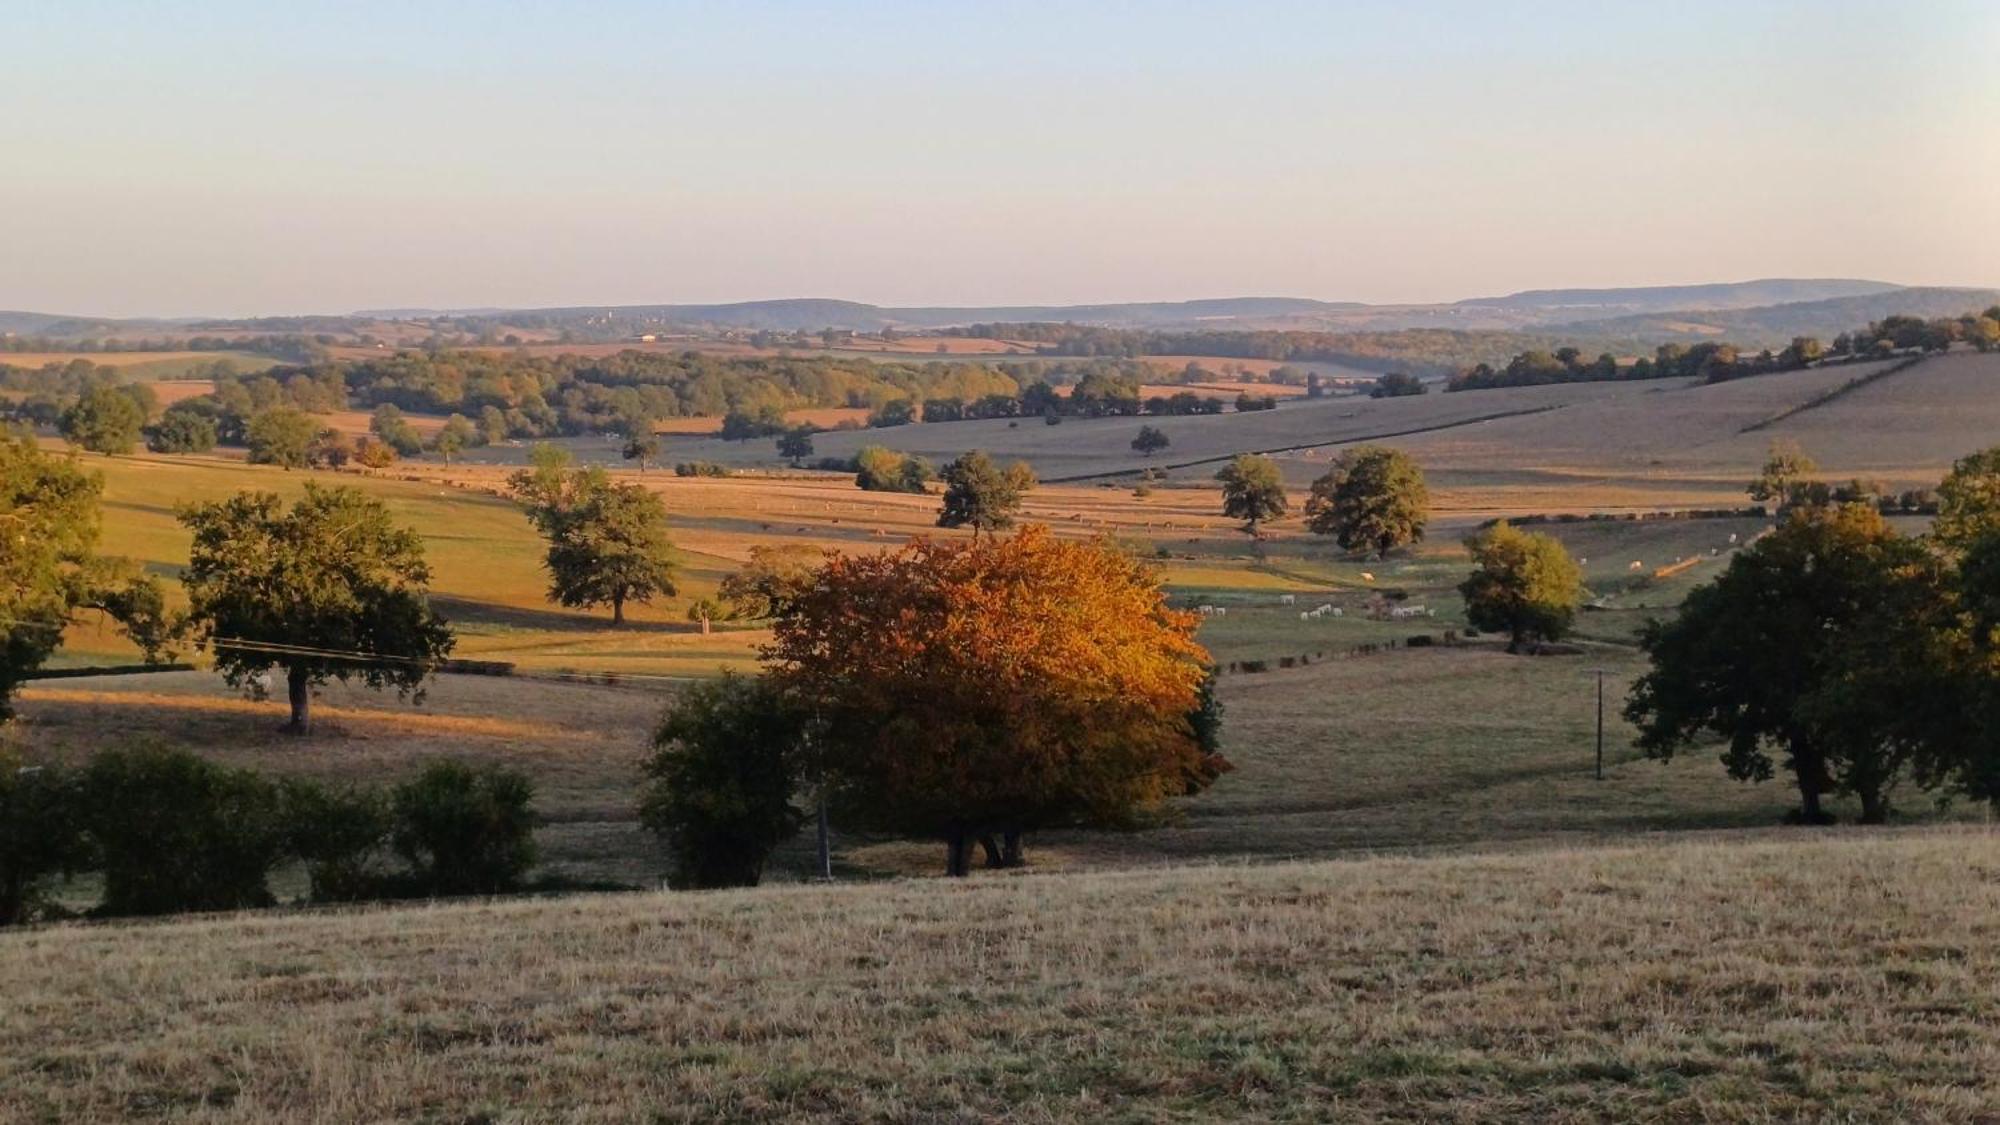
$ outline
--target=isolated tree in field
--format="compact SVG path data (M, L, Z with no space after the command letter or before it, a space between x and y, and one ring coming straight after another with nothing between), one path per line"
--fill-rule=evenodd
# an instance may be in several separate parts
M1169 438L1163 431L1151 425L1142 425L1129 446L1136 452L1148 456L1165 449L1171 444Z
M789 460L794 468L798 468L804 460L814 454L813 434L817 431L812 427L803 425L787 431L776 438L776 447L779 455Z
M623 459L636 462L640 475L643 475L648 463L658 460L661 450L661 443L658 437L649 432L628 437L621 450Z
M1245 521L1247 530L1254 535L1262 522L1282 517L1289 507L1278 466L1268 457L1255 454L1239 454L1215 476L1222 486L1223 515Z
M1781 361L1784 366L1795 368L1808 366L1821 360L1826 354L1825 346L1818 338L1807 336L1794 337L1782 354Z
M653 734L653 752L641 766L649 782L639 801L641 822L663 840L672 858L671 885L681 889L756 885L774 848L797 833L805 819L793 802L805 751L805 714L768 681L731 674L682 690Z
M128 454L137 446L147 419L145 408L121 387L99 386L83 392L75 403L63 412L58 424L60 433L70 443L88 451L108 455Z
M1582 571L1560 542L1550 535L1522 532L1503 521L1466 541L1476 569L1460 586L1470 623L1480 629L1506 633L1510 636L1509 652L1519 652L1527 643L1558 640L1567 634L1583 594Z
M628 602L646 603L657 597L672 597L677 591L671 543L667 536L665 507L658 495L639 485L614 483L601 467L566 472L557 456L538 456L536 468L515 474L511 482L527 506L528 518L548 543L545 566L550 576L550 598L571 609L611 605L614 625L623 625Z
M774 546L755 546L750 549L748 559L741 568L723 579L718 594L737 616L750 620L764 620L781 615L790 603L813 579L815 573L826 557L824 550L803 544L782 544Z
M1406 373L1392 372L1379 377L1369 393L1371 398L1386 398L1416 396L1428 393L1428 387L1419 379Z
M1782 440L1772 442L1765 462L1758 476L1748 487L1748 496L1759 504L1774 504L1774 514L1780 516L1802 505L1821 502L1826 490L1811 479L1819 467L1794 441Z
M312 688L331 679L358 680L373 689L394 688L402 697L421 697L423 686L454 645L452 630L430 607L427 589L430 576L421 539L414 531L394 525L385 504L352 487L322 488L312 484L289 509L272 493L243 492L230 499L181 509L179 521L193 533L189 565L183 576L192 619L229 685L262 694L262 674L274 668L284 672L291 714L290 732L309 731Z
M101 478L78 467L73 458L41 451L30 437L0 431L0 722L12 717L11 698L22 681L61 647L64 630L81 611L98 610L115 620L152 663L169 655L179 633L179 618L167 612L162 584L128 561L96 554L101 527Z
M862 447L856 454L856 484L861 490L921 494L927 491L927 484L935 475L930 463L919 457L904 454L874 445Z
M1781 754L1801 793L1801 821L1824 824L1823 797L1832 792L1852 792L1862 801L1864 822L1886 817L1888 793L1906 765L1920 758L1929 735L1922 704L1951 682L1942 645L1948 636L1939 562L1918 541L1896 535L1873 507L1855 504L1798 508L1775 532L1735 556L1720 578L1693 591L1673 621L1649 623L1640 639L1652 667L1635 685L1624 713L1640 730L1639 745L1651 756L1663 759L1711 737L1727 741L1722 760L1733 778L1765 781L1774 773L1773 753Z
M1429 492L1421 468L1403 451L1379 446L1363 446L1341 452L1327 472L1313 483L1305 511L1307 528L1316 534L1332 537L1344 550L1384 556L1391 550L1422 541L1428 520Z
M411 457L420 454L424 447L423 439L401 410L392 404L384 403L375 410L371 418L370 428L372 433L393 449L398 456Z
M248 460L253 463L277 465L287 470L308 466L313 445L321 432L321 427L309 414L287 407L271 407L251 417L246 429Z
M939 477L945 486L937 526L944 528L971 528L976 539L981 532L990 534L1011 526L1027 492L1035 486L1036 479L1031 467L1019 460L1002 469L982 450L973 450L961 456L946 466Z
M478 442L478 431L468 419L458 414L451 414L431 441L431 449L440 455L446 464L450 465L455 457Z
M1168 607L1156 572L1105 544L1059 542L1043 528L1031 527L1010 538L967 541L919 540L895 552L832 557L778 618L767 657L776 683L822 719L818 748L835 807L862 826L941 837L948 844L947 873L967 874L972 843L988 833L1011 837L1016 854L1021 833L1062 824L1126 824L1213 779L1218 764L1203 752L1190 723L1208 655L1193 639L1197 618Z

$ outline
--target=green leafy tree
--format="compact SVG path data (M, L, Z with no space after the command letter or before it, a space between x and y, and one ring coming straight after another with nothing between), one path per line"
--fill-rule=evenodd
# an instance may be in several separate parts
M1385 556L1389 551L1422 541L1428 521L1429 493L1421 468L1403 451L1379 446L1361 446L1340 453L1326 473L1313 483L1306 507L1306 525L1312 533L1332 537L1345 550Z
M217 764L189 751L162 746L101 751L83 772L82 787L87 828L99 851L103 876L102 913L117 915L152 915L188 911L244 909L272 905L268 876L288 853L289 837L278 787L251 771Z
M813 436L816 431L812 426L799 426L779 435L776 442L777 451L780 456L790 460L794 468L798 468L805 459L812 456L814 452Z
M1171 444L1169 438L1163 431L1151 425L1142 425L1129 446L1136 452L1148 456L1165 449Z
M422 453L424 446L422 437L400 409L392 404L384 403L376 408L371 418L371 432L401 457L412 457Z
M417 533L395 526L384 503L350 487L325 489L311 484L289 510L274 493L244 492L229 499L181 509L180 521L194 534L189 565L183 576L191 614L227 683L262 697L267 670L282 669L287 687L293 734L309 731L312 688L331 679L358 680L373 689L395 688L402 697L416 696L454 645L453 632L429 605L427 588L431 574Z
M101 528L101 478L78 467L73 458L43 452L27 435L11 435L0 429L0 722L12 717L11 700L20 683L61 647L64 630L79 611L104 611L140 647L149 663L169 657L182 628L180 619L166 610L163 585L129 561L96 554Z
M452 414L431 440L430 448L441 456L447 465L462 452L478 443L480 434L470 420L459 414Z
M251 417L246 430L248 460L253 463L277 465L286 470L305 467L309 464L314 444L320 435L322 427L309 415L293 408L280 406L264 410Z
M1369 393L1371 398L1391 398L1425 395L1429 388L1419 379L1406 373L1398 372L1390 372L1379 377Z
M1796 507L1825 501L1824 487L1816 488L1811 476L1818 471L1818 465L1793 441L1774 441L1771 445L1765 462L1758 476L1747 488L1749 498L1761 504L1774 504L1776 515L1782 516Z
M945 487L937 526L945 528L971 527L976 538L982 531L989 534L1011 526L1026 494L1037 483L1033 470L1024 462L1015 462L1002 469L982 450L973 450L952 461L940 475Z
M730 674L683 690L653 734L653 752L641 767L648 782L640 801L641 822L661 838L672 858L671 884L682 889L757 885L772 851L799 831L804 819L793 803L806 747L804 713L766 680Z
M1256 535L1261 523L1282 517L1289 508L1279 468L1270 458L1255 454L1239 454L1214 477L1222 484L1223 514L1229 518L1245 520L1247 531Z
M658 460L661 450L661 443L658 437L649 433L629 436L621 450L624 459L636 462L639 473L643 475L648 463Z
M1826 823L1823 799L1828 793L1851 792L1861 799L1865 822L1886 817L1888 790L1921 752L1928 733L1918 704L1951 681L1942 664L1942 580L1938 562L1918 541L1898 536L1872 506L1842 505L1800 507L1772 534L1734 556L1722 576L1692 592L1674 619L1649 623L1640 638L1652 667L1635 685L1624 713L1639 728L1639 746L1662 760L1711 737L1726 740L1722 760L1733 778L1762 781L1773 775L1779 753L1801 792L1801 821Z
M147 420L146 411L137 400L119 387L99 386L85 391L60 417L59 430L65 440L87 451L109 455L119 455L131 453L138 443Z
M736 616L750 620L765 620L781 615L827 557L823 550L804 544L782 544L774 546L753 546L743 566L725 578L720 586L719 595Z
M1970 454L1958 460L1937 488L1937 514L1933 526L1933 536L1942 544L1962 550L1982 538L2000 532L2000 445Z
M614 483L598 466L568 472L552 457L513 477L514 486L527 505L527 516L549 545L544 564L550 576L550 598L571 609L611 605L614 625L624 624L626 604L673 596L677 591L671 543L667 534L665 507L658 495L639 485Z
M1503 521L1465 542L1475 562L1474 572L1458 587L1465 599L1468 621L1479 629L1509 634L1509 652L1518 652L1530 642L1559 639L1567 634L1583 594L1582 571L1560 542L1551 536L1520 531Z
M204 453L213 450L220 440L217 421L210 411L183 403L168 408L157 422L145 431L147 448L153 452L167 454Z
M921 457L906 455L871 444L859 450L856 455L856 484L861 490L921 494L926 492L928 483L935 475L931 465Z

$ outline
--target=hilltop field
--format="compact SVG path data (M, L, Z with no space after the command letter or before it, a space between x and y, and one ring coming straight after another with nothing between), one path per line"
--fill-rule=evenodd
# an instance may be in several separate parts
M1822 833L1489 855L903 883L517 901L32 931L0 937L0 1116L12 1120L625 1120L1164 1121L1242 1117L1280 1121L1990 1121L2000 1086L2000 841L1991 831L1880 835Z

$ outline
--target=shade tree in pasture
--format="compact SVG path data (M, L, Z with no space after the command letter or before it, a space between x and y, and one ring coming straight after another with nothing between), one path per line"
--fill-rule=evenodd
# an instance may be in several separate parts
M1757 503L1774 505L1774 513L1781 516L1792 509L1805 504L1826 502L1825 486L1813 480L1819 466L1795 441L1779 440L1771 443L1766 459L1757 477L1747 488L1748 496Z
M1208 660L1194 638L1196 617L1170 608L1153 570L1104 544L1063 542L1034 526L1011 537L964 541L918 540L894 552L832 557L779 615L766 657L775 683L819 716L818 757L834 808L859 827L924 835L947 842L947 874L966 875L973 843L997 834L1018 854L1021 834L1057 825L1129 825L1155 814L1167 798L1199 790L1219 769L1190 724Z
M119 455L131 453L140 440L150 412L135 392L142 391L150 398L152 390L134 385L116 386L99 385L86 390L62 413L58 424L59 432L70 443L88 451L108 455Z
M1639 730L1639 746L1662 760L1713 737L1725 740L1722 760L1733 778L1764 781L1782 764L1800 792L1800 821L1825 823L1824 798L1833 793L1853 793L1861 802L1867 823L1886 818L1890 791L1908 767L1922 767L1927 755L1952 752L1926 717L1943 705L1939 694L1950 690L1954 628L1945 594L1947 574L1939 559L1919 541L1898 535L1870 505L1845 504L1797 508L1774 533L1734 556L1721 577L1694 590L1673 619L1648 623L1640 639L1652 668L1636 682L1624 713Z
M875 445L861 447L855 456L857 487L865 491L894 492L921 494L928 491L928 484L936 475L930 463L921 457L905 454Z
M1428 521L1429 493L1421 468L1403 451L1380 446L1363 446L1343 451L1324 474L1312 484L1305 511L1307 528L1315 534L1332 537L1343 550L1382 557L1392 550L1422 541Z
M789 460L794 468L800 467L803 461L813 455L814 451L813 435L817 432L813 426L803 425L789 430L778 436L776 440L776 446L779 456Z
M551 446L537 447L533 468L514 473L509 482L525 506L529 520L547 543L544 565L550 577L549 597L570 609L611 605L613 625L623 625L627 603L643 603L677 594L672 545L667 534L667 513L659 495L637 484L615 483L602 468L568 469L566 456Z
M384 403L376 408L371 417L370 428L372 433L402 457L412 457L421 453L425 445L422 436L409 421L401 409L390 403Z
M982 450L972 450L949 463L940 475L944 488L941 507L936 523L940 528L971 528L976 539L981 532L991 534L1011 526L1024 501L1025 494L1036 485L1036 476L1028 463L1016 461L1003 468Z
M245 437L250 463L277 465L286 470L308 467L314 443L320 437L323 427L305 412L290 407L278 406L261 411L248 421Z
M26 676L42 666L62 645L65 628L83 612L98 611L115 621L152 663L169 657L181 631L181 618L167 610L163 585L129 560L100 555L102 478L79 467L72 458L40 450L28 435L0 432L0 722L10 718L12 696Z
M429 443L429 448L440 456L448 466L452 460L466 449L478 444L481 436L470 420L459 414L451 414Z
M351 487L322 488L308 483L304 495L288 508L276 494L247 491L225 500L181 508L178 519L194 536L183 580L198 638L227 682L261 697L269 670L283 673L290 707L289 732L303 734L310 729L312 688L337 678L420 698L425 684L454 645L453 631L428 603L430 571L418 533L395 524L383 502Z
M642 476L648 464L657 460L661 452L661 442L657 435L648 432L634 434L627 437L621 449L621 455L626 460L634 462Z
M1257 534L1262 523L1282 517L1288 511L1288 502L1279 468L1270 458L1257 454L1237 454L1214 478L1222 484L1223 514L1229 518L1244 520L1248 533Z
M1158 428L1151 425L1143 425L1130 443L1130 448L1136 452L1149 456L1167 448L1171 443L1169 437Z
M203 453L213 450L219 442L220 432L213 410L199 400L188 400L168 408L154 424L145 429L146 445L151 452L172 454Z
M1458 588L1465 599L1468 622L1480 629L1508 634L1508 652L1519 652L1534 642L1559 640L1568 633L1584 592L1581 568L1554 536L1520 530L1503 521L1465 541L1476 568Z

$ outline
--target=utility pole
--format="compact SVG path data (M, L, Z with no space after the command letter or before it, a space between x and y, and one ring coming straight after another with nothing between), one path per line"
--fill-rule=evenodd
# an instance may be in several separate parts
M1593 669L1596 677L1596 755L1595 776L1598 781L1604 780L1604 686L1605 668Z

